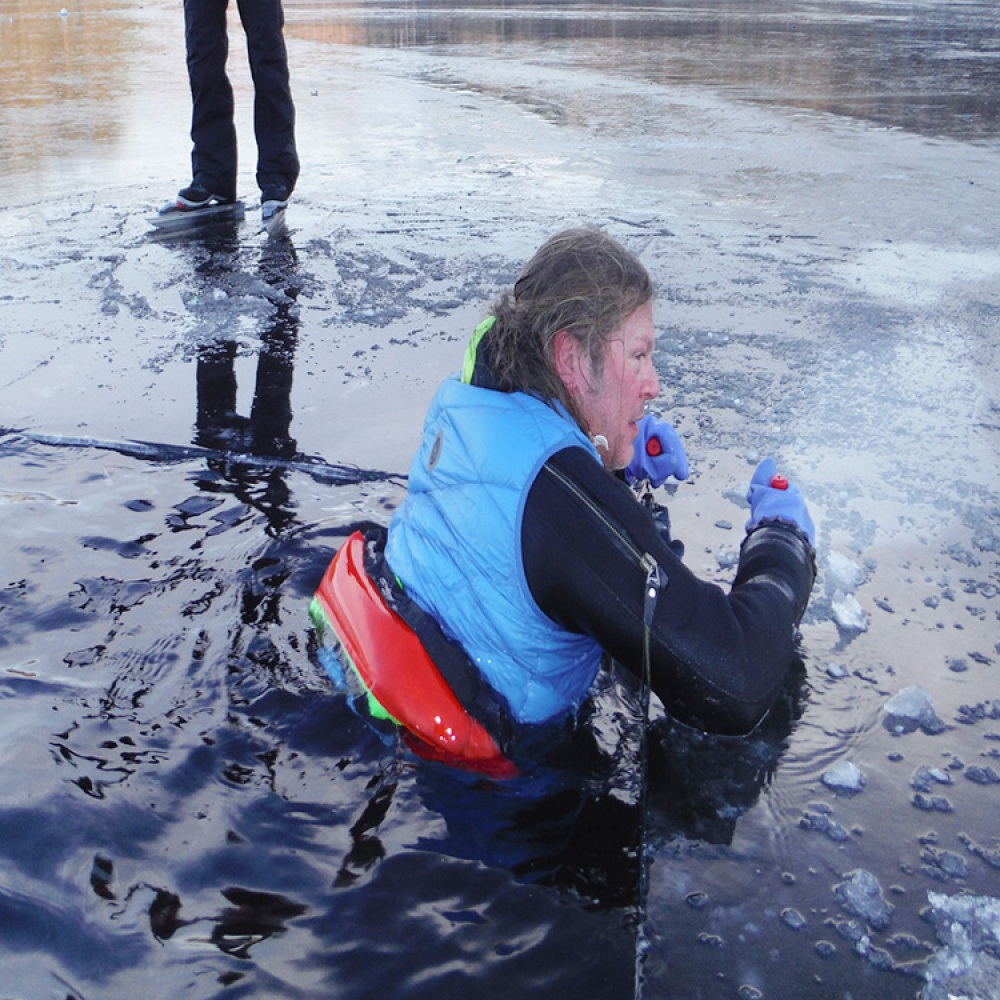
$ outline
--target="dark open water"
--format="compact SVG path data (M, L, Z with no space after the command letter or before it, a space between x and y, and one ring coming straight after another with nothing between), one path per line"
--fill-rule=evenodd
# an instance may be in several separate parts
M643 996L662 998L996 995L996 915L970 921L965 951L933 918L959 893L1000 898L1000 606L998 119L998 16L992 3L357 4L287 3L304 172L283 240L255 232L247 78L234 59L249 217L244 225L191 240L151 241L146 217L186 179L187 94L177 6L77 0L64 14L35 0L5 0L0 13L0 173L7 193L0 218L0 938L4 997L552 997L633 997L637 948L643 957ZM400 498L426 402L495 292L548 233L580 220L602 223L641 254L657 280L662 405L684 433L695 475L671 496L672 520L697 571L725 583L745 515L740 492L759 456L773 452L805 489L819 528L820 577L803 630L803 671L760 733L734 742L654 726L644 809L635 700L611 681L601 687L573 744L574 762L500 788L420 765L362 724L318 669L307 603L329 558L359 520L387 520ZM926 689L941 725L892 722L884 705L912 684ZM860 792L835 792L821 779L843 761L863 772ZM978 982L949 980L938 964L948 961Z

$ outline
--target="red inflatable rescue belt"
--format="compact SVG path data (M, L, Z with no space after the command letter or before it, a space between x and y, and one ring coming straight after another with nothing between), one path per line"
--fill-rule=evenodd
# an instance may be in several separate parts
M311 606L311 615L321 634L329 627L340 644L346 666L364 688L374 714L389 718L400 727L410 748L420 756L461 766L500 778L517 775L516 767L503 755L491 735L463 707L410 627L388 607L364 568L364 536L356 531L341 547L325 573Z

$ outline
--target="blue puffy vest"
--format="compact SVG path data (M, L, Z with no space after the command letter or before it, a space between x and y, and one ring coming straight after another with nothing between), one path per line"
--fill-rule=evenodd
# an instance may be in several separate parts
M551 406L525 393L504 393L468 385L452 376L438 390L427 413L422 443L409 473L409 495L391 520L385 558L407 592L461 644L494 689L505 698L515 719L524 723L542 723L574 709L594 681L603 652L594 639L564 631L539 609L530 592L522 563L521 530L526 495L545 461L557 451L572 446L585 448L600 462L596 449L561 405Z

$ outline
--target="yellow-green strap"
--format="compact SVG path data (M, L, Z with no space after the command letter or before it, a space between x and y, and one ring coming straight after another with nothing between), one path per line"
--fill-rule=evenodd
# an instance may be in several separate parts
M464 359L461 380L464 384L471 384L476 364L478 346L482 338L493 326L496 320L496 316L489 316L477 326L467 346Z

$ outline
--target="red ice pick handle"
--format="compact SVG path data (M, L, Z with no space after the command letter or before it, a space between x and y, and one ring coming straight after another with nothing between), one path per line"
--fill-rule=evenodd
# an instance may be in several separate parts
M787 490L789 484L787 478L779 474L777 474L772 477L770 484L771 488L782 490Z
M656 457L660 455L662 451L662 446L658 438L654 437L648 438L646 445L646 451L649 456Z

